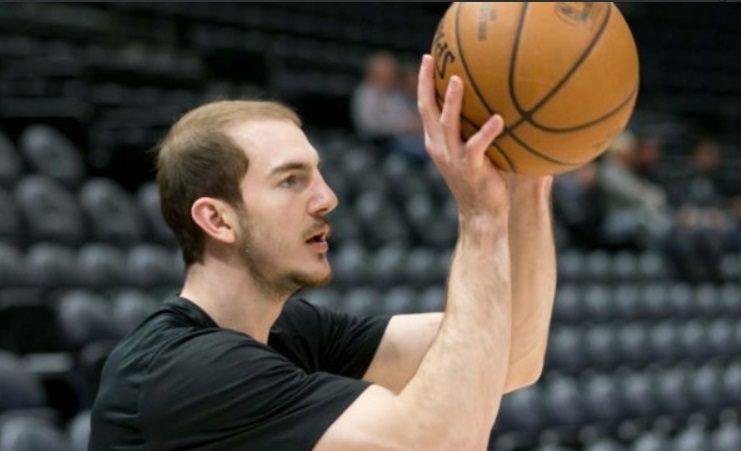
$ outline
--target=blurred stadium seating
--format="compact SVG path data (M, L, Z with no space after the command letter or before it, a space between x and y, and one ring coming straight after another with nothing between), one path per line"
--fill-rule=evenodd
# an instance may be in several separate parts
M90 408L97 386L99 369L112 346L178 288L183 266L174 239L161 219L150 150L178 115L205 100L224 97L273 96L294 105L304 117L309 137L322 154L325 175L342 202L333 219L335 229L331 254L336 281L328 288L303 292L310 301L361 315L439 310L443 307L445 278L456 233L456 210L433 166L392 154L356 136L350 125L348 103L369 53L382 48L415 60L427 49L445 4L253 3L67 3L20 3L4 3L0 10L0 202L5 209L0 217L0 450L86 450ZM679 278L670 259L657 249L598 249L573 246L556 217L559 283L545 371L541 383L506 396L489 448L497 451L626 450L741 450L741 252L727 248L720 265L721 279L696 284ZM635 3L621 6L634 30L642 61L641 99L632 127L643 135L660 136L665 150L659 176L670 185L682 182L689 160L689 139L699 127L723 139L724 176L741 191L741 85L739 81L741 38L736 5L706 4L659 5Z

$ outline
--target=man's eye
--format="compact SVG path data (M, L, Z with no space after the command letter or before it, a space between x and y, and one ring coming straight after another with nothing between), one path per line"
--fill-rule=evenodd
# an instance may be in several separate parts
M282 187L288 188L292 187L296 185L298 181L297 177L294 175L290 175L282 180L279 185Z

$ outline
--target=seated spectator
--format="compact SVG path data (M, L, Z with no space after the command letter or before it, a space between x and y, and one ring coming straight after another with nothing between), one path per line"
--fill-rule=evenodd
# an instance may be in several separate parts
M604 198L606 213L603 234L608 246L620 248L632 248L637 250L660 247L671 226L671 217L669 212L666 193L662 187L644 178L639 172L641 160L637 151L639 142L631 131L624 131L615 141L600 162L598 174L598 183Z
M589 249L603 246L602 228L604 223L605 212L604 199L598 185L597 165L594 161L577 169L556 177L554 181L553 193L554 211L564 227L573 246Z
M676 267L682 277L696 282L711 281L720 281L720 260L731 245L732 234L735 228L735 221L731 213L728 187L724 186L724 182L721 171L722 165L719 143L714 138L703 138L697 144L692 155L692 166L682 183L677 186L677 206L676 223L673 238L668 244L668 250L676 263Z
M360 135L373 141L390 151L396 151L418 157L426 156L420 119L416 107L416 102L411 102L403 90L400 82L399 63L395 56L386 52L380 52L372 55L367 63L364 79L354 92L352 100L352 115L355 126Z

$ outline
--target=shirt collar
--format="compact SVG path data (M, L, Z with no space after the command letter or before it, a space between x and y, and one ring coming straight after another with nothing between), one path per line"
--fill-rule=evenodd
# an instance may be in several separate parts
M187 317L194 325L202 327L219 327L216 323L203 309L193 302L188 299L181 296L179 296L167 301L171 308L175 311Z

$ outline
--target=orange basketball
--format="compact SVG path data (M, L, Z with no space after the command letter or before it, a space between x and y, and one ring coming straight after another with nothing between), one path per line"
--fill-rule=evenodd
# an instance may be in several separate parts
M625 127L632 113L637 98L639 82L639 65L636 47L630 29L614 3L586 2L461 2L453 3L442 19L434 36L432 54L435 59L435 86L440 106L451 75L461 76L465 86L461 120L462 136L468 139L494 113L501 114L506 128L486 152L494 163L503 170L530 175L556 174L576 168L596 158Z

